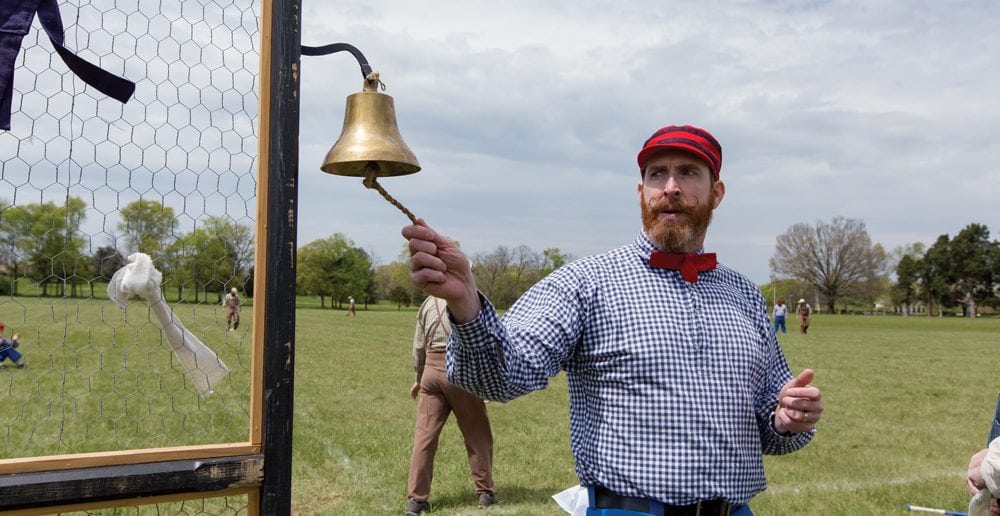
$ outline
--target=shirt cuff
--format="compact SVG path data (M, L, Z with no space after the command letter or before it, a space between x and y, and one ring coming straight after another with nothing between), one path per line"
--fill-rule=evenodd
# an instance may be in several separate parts
M790 433L784 434L777 431L774 425L775 412L772 411L769 418L769 423L766 430L770 433L772 438L791 440L795 439L804 434L815 434L815 429L806 432Z
M489 347L493 341L492 336L496 333L495 329L500 327L499 318L494 307L482 293L478 292L479 298L482 308L475 318L463 324L456 323L449 309L448 318L453 330L452 338L448 343L455 342L463 348L478 349Z

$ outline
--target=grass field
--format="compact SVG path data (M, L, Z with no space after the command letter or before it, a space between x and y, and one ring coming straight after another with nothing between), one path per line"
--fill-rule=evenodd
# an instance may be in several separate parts
M984 445L1000 384L995 370L1000 358L1000 317L978 319L876 316L818 315L808 336L799 335L794 324L780 339L793 370L816 369L815 384L823 389L826 409L816 440L798 453L765 459L770 487L750 503L757 515L829 514L834 515L903 514L907 503L963 511L968 501L963 482L968 456ZM6 298L0 307L4 320L27 328L23 346L30 368L0 370L4 458L246 440L248 419L249 313L238 333L224 332L220 306L180 305L177 310L185 325L218 352L235 373L211 398L199 398L175 364L142 306L130 307L127 318L105 301L46 302L43 311L22 298ZM416 403L407 394L413 379L410 352L416 310L379 305L348 318L342 310L300 308L297 312L293 479L293 512L302 515L401 514L406 494L406 481ZM549 496L576 483L568 442L568 405L565 380L561 374L543 391L489 409L495 436L495 475L500 503L485 512L476 508L461 438L453 422L446 425L436 463L432 515L563 515ZM176 514L169 503L141 514Z
M780 339L794 371L809 367L816 370L815 384L823 388L826 411L816 439L799 453L766 459L769 488L750 503L757 515L829 514L834 515L903 514L908 504L964 511L969 501L963 483L968 457L984 445L1000 385L995 366L1000 362L1000 319L818 315L807 337L797 334L795 323ZM409 349L415 315L412 310L360 311L358 317L346 317L340 310L299 310L297 314L293 487L293 511L298 514L402 514L415 407L407 392L413 380ZM558 376L549 388L506 404L490 404L495 439L495 475L500 503L485 512L476 508L461 438L453 421L446 426L437 459L433 490L434 514L451 514L564 515L549 496L576 483L568 442L568 404L564 377Z
M29 457L46 455L244 441L248 438L250 367L250 326L242 326L238 332L226 332L222 306L201 304L183 304L172 307L175 316L217 354L230 370L230 375L217 385L213 395L202 398L174 356L146 302L136 299L124 313L109 301L62 298L0 298L0 318L8 327L6 337L20 331L26 369L17 369L8 361L0 373L0 430L0 458Z

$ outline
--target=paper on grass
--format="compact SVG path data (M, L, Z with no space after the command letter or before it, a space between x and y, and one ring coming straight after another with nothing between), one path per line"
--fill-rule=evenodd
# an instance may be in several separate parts
M578 485L569 488L552 496L552 497L560 507L572 516L586 516L589 500L588 491L586 487Z

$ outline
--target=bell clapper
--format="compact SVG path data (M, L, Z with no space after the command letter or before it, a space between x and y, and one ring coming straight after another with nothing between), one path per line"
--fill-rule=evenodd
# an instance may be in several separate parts
M374 162L369 162L365 168L365 176L363 180L363 185L367 188L376 190L386 200L405 214L414 225L418 222L414 214L394 198L377 182L378 164Z

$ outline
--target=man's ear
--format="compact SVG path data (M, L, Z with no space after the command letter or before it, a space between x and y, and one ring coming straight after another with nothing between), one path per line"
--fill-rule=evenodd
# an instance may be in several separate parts
M713 209L717 208L720 204L725 195L725 185L723 181L719 180L713 183L712 187L714 194Z

